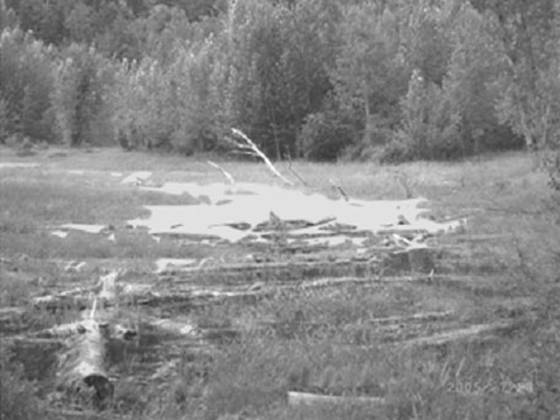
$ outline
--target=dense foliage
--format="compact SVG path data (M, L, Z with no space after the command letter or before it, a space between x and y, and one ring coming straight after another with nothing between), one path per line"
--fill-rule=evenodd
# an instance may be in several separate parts
M327 160L341 158L378 158L388 161L458 158L489 150L501 150L525 145L539 149L557 149L560 135L560 8L555 0L514 1L478 0L354 0L220 0L176 1L138 0L0 0L0 30L0 141L63 141L70 145L119 143L124 147L161 147L186 153L217 148L233 126L246 132L270 157Z

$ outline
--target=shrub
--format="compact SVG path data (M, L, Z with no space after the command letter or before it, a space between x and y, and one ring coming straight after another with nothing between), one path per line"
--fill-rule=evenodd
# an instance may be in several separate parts
M378 153L380 161L384 163L396 163L413 160L415 157L415 150L408 137L401 132L395 134L394 138L380 149Z
M176 108L173 105L171 96L172 88L168 75L160 63L150 58L145 58L140 63L123 61L116 74L116 85L110 100L113 111L112 121L113 127L123 145L133 148L144 146L150 147L170 144L171 136L174 130Z
M113 69L109 61L101 56L93 49L80 45L72 44L62 53L63 57L56 69L55 88L52 95L52 101L59 130L65 144L72 146L77 146L83 143L95 144L112 143L112 131L110 121L110 111L106 104L107 92L111 91L113 84Z
M452 158L460 156L465 153L460 140L460 115L452 109L446 91L433 83L425 81L416 70L411 76L408 93L401 102L402 116L402 127L397 136L399 142L404 143L411 151L411 157L423 159L431 159Z
M126 147L153 146L167 146L183 153L189 154L197 150L207 149L213 136L216 115L210 104L210 78L213 60L213 44L211 40L176 48L173 61L169 65L165 65L155 59L147 58L138 63L124 61L116 73L116 85L110 98L112 110L112 124L122 145Z
M300 137L300 148L305 158L313 160L335 160L341 154L345 147L352 143L353 137L353 130L351 125L346 123L328 110L327 112L320 112L308 115L301 130Z
M47 141L51 142L55 140L55 125L49 98L54 88L53 69L53 51L34 39L30 34L25 34L19 28L5 29L2 33L0 40L0 99L0 141L13 134L20 134L24 137L28 137L35 141Z

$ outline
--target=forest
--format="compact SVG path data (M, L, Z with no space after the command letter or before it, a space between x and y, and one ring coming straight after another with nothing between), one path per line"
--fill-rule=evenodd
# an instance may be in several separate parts
M5 144L36 143L63 143L71 146L119 144L127 149L156 149L187 154L203 151L225 152L231 127L244 131L270 158L321 160L353 159L395 162L420 159L433 160L461 158L485 152L527 147L532 150L555 150L560 142L560 5L553 0L352 0L117 0L1 0L0 142Z

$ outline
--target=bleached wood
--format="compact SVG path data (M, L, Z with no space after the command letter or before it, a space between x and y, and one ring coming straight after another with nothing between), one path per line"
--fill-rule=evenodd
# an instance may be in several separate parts
M68 351L61 355L61 366L57 378L58 386L64 389L71 395L89 395L88 389L94 389L93 404L101 404L112 396L114 387L110 381L105 366L105 360L107 333L107 326L99 323L94 320L87 320L80 323L84 331L79 334L75 335L68 340Z
M219 170L226 178L231 185L233 185L235 184L235 180L231 174L224 169L224 168L212 161L208 160L207 163L211 166Z
M483 334L491 334L506 330L515 326L511 321L497 321L497 322L486 324L478 324L463 328L442 332L430 336L414 338L401 344L406 347L415 346L439 346L463 340L475 338L480 336Z
M288 185L293 186L294 183L282 175L275 167L268 158L248 136L240 130L235 128L232 128L233 135L234 134L242 139L243 143L239 143L238 141L235 141L237 147L238 147L242 150L247 151L251 153L258 158L262 159L272 173Z
M379 407L385 403L385 399L380 397L354 396L334 396L317 394L311 393L290 391L288 394L288 405L295 407L300 407L304 406L309 407L324 408L346 406Z

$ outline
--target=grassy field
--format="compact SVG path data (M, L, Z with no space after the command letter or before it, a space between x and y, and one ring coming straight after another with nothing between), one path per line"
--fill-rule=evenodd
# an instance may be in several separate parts
M101 417L93 413L89 418L185 419L560 419L560 289L560 203L548 188L546 176L535 169L532 157L517 153L452 163L413 163L396 166L381 166L371 163L316 164L300 162L278 164L278 169L291 179L293 169L309 184L305 188L336 196L331 180L352 197L367 199L399 199L411 196L428 198L430 213L437 219L468 217L466 233L441 237L441 246L454 250L438 259L438 281L348 284L318 289L287 288L250 304L234 301L191 309L186 315L198 325L241 330L210 357L194 358L186 349L179 353L173 374L164 381L138 380L133 367L120 366L113 402ZM154 172L149 182L156 185L166 181L223 182L223 177L202 158L188 158L109 149L81 150L49 149L23 159L7 148L0 151L0 308L28 306L30 298L66 286L90 282L107 268L125 268L136 281L155 281L152 262L159 257L195 258L220 257L234 261L249 252L240 245L213 247L170 240L156 241L145 232L125 228L127 220L145 215L144 204L192 204L193 198L141 191L119 181L133 171L144 170ZM50 381L40 377L30 383L27 367L17 368L12 356L1 353L1 419L43 418ZM433 347L399 345L401 339L496 321L515 321L515 326L489 340L460 342ZM328 395L384 397L384 404L366 408L349 404L326 409L289 406L287 391L315 392ZM444 311L453 312L449 320L396 327L383 336L373 324L380 318ZM277 182L262 164L228 161L218 162L239 181ZM52 235L51 231L63 222L112 225L116 235L112 242L106 236L74 233L63 239ZM60 322L60 318L35 313L24 327L30 331ZM87 269L72 272L64 268L71 261L87 261ZM38 163L36 167L20 168L1 167L5 162ZM75 414L64 418L88 418L88 414ZM255 328L265 322L270 328Z

